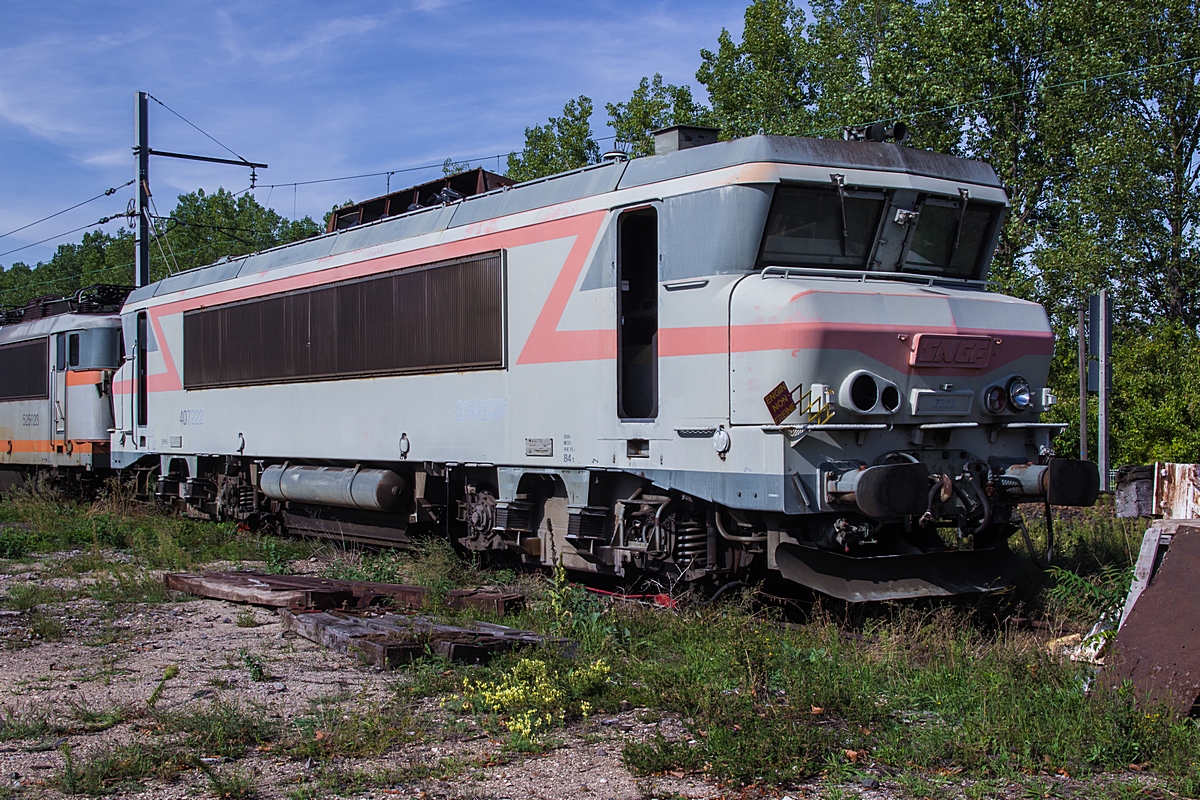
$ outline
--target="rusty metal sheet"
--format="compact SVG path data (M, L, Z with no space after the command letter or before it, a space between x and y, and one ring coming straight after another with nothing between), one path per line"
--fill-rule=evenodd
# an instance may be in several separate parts
M1160 566L1127 614L1106 660L1104 683L1111 688L1130 680L1141 701L1149 705L1162 703L1180 715L1190 713L1200 693L1200 525L1180 525L1175 530Z
M1167 463L1155 463L1153 514L1166 519L1200 519L1200 465Z

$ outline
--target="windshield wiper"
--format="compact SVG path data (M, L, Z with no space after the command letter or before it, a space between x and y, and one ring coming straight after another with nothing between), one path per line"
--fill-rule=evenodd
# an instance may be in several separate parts
M954 238L947 261L947 268L952 260L960 244L961 234L966 211L970 196L969 190L965 188L960 188L959 192L961 200L960 205L960 211L955 230Z
M848 232L846 211L845 204L845 180L843 175L839 174L831 174L831 180L837 188L839 199L841 215L841 252L844 258L847 254L847 246Z

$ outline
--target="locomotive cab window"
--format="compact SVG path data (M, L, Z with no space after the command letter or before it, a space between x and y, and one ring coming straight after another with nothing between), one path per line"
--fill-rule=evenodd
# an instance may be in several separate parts
M843 187L834 188L790 186L780 186L775 193L763 238L760 266L803 266L852 269L865 269L872 251L880 218L886 199L884 193L851 190Z
M916 228L912 236L904 266L904 270L962 278L977 278L980 264L991 241L1000 210L997 206L967 199L927 198L921 206Z
M0 346L0 401L35 399L47 398L49 393L49 362L48 341L46 336L38 339Z
M81 362L81 354L80 349L81 333L70 333L68 336L68 366L75 368L80 366Z

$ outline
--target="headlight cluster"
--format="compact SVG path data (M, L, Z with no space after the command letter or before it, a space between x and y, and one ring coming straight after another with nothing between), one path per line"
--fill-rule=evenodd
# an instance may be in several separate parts
M864 370L857 370L849 375L843 382L839 392L839 405L862 414L893 414L900 409L902 399L899 388L893 383L879 376Z
M1027 410L1032 407L1034 398L1033 391L1027 380L1020 376L1013 376L1003 385L993 385L983 391L983 403L986 411L991 414L998 415L1010 410L1016 414Z

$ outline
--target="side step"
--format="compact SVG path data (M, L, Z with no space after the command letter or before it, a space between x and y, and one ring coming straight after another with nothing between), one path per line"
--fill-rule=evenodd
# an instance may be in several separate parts
M1011 585L1016 572L1016 557L1004 546L989 549L948 551L886 556L852 557L829 551L782 542L776 551L776 562L783 577L827 595L852 603L998 591Z

